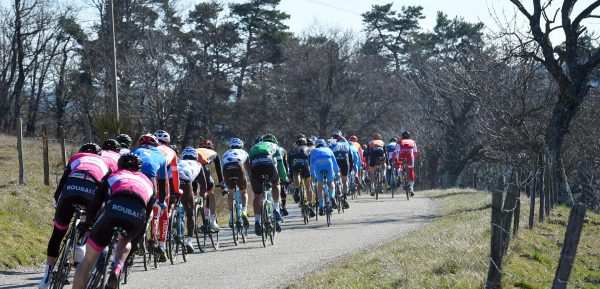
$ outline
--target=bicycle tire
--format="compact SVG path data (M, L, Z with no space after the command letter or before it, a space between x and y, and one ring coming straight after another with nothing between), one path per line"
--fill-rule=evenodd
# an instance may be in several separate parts
M329 194L324 198L326 199L324 208L326 217L326 222L328 227L330 227L331 223L331 215L332 211L330 199L331 198Z
M147 227L147 229L143 238L143 259L144 271L148 271L151 265L151 249L148 249L148 248L150 241L149 232Z
M263 247L265 247L266 249L267 233L268 228L267 224L268 220L267 219L267 205L266 201L264 201L261 216L261 221L262 233L261 235Z
M308 216L306 215L307 213L305 209L305 203L304 189L303 182L301 182L300 187L301 185L300 192L300 205L302 218L305 225L308 224Z
M232 234L235 247L236 246L238 246L239 240L239 232L238 221L240 217L238 214L237 205L235 198L234 197L232 204L230 218L231 216L231 223L230 227L232 230Z
M206 236L202 231L198 216L199 214L203 214L203 208L197 201L195 206L194 213L194 233L197 243L198 248L201 253L205 253L206 251ZM201 216L200 220L203 225L203 219ZM202 235L202 241L201 238L201 233Z
M410 200L410 186L408 180L407 174L404 170L403 175L404 173L404 180L405 186L404 184L405 189L405 193L406 193L407 200Z
M187 262L187 249L185 245L185 237L188 234L184 234L184 229L186 229L187 220L187 216L184 209L180 208L178 212L178 231L177 229L178 235L179 248L181 251L181 255L184 262Z
M62 289L67 283L71 268L70 259L71 261L74 250L74 237L76 229L74 229L74 222L70 228L67 234L69 237L64 239L62 247L60 251L60 259L57 268L58 269L51 274L53 274L50 286L50 288Z
M123 272L121 275L123 279L123 284L127 284L130 271L130 270L133 265L135 258L135 253L131 252L130 252L129 256L128 256L124 265Z
M176 240L173 231L177 229L172 227L176 225L175 216L176 218L176 210L173 210L168 219L167 242L167 255L172 266L173 265L174 265L175 260L177 257L175 250L176 244L175 245Z

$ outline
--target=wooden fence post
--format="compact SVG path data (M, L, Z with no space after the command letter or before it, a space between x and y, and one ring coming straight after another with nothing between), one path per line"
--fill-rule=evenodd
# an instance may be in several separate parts
M22 185L26 184L25 168L24 161L24 155L22 126L22 119L18 117L17 124L17 136L18 140L17 141L18 154L19 168L19 184Z
M48 136L47 127L45 123L44 123L42 127L42 132L43 150L43 154L44 176L44 184L47 186L51 185L50 184L50 180L49 163L49 151Z
M516 200L516 204L514 213L513 226L513 230L512 234L514 238L515 237L518 236L518 232L520 228L520 224L521 204L521 189L522 187L520 182L523 175L523 170L521 169L515 178Z
M503 254L504 256L507 252L510 240L511 230L511 226L513 222L513 215L516 209L518 189L518 185L514 182L518 177L518 172L514 169L510 170L509 180L508 184L505 184L504 192L506 190L506 195L503 206L502 213L502 231L503 237L502 241L503 249Z
M492 191L492 207L491 230L492 233L490 247L490 261L485 289L502 289L502 257L503 253L502 210L503 189L499 188L503 186L504 176L500 175L498 182L498 187Z
M540 176L537 188L537 190L539 193L539 222L541 223L545 221L545 201L546 203L545 197L546 197L544 193L545 181L544 182L545 176L545 172L549 169L546 165L545 157L542 153L539 157L541 160L540 165L541 169L539 173L540 173Z
M66 167L67 165L67 160L66 147L64 130L63 126L59 126L59 133L61 148L61 154L63 167Z
M575 259L582 231L584 224L584 220L587 208L586 203L589 196L591 196L593 190L592 186L593 177L587 168L585 163L581 162L578 166L578 172L582 189L582 195L579 202L576 202L571 209L560 257L553 284L553 289L562 289L567 288L567 286Z
M559 263L552 286L553 289L562 289L567 288L567 285L575 258L581 234L583 227L583 223L586 211L586 205L582 203L576 203L572 208L570 214L566 232L565 231L564 244L561 253Z
M530 204L529 221L529 229L533 229L534 225L535 217L535 204L536 198L535 194L536 190L535 191L537 180L537 172L538 168L537 165L537 161L534 161L534 165L532 171L532 179L530 184L529 185Z

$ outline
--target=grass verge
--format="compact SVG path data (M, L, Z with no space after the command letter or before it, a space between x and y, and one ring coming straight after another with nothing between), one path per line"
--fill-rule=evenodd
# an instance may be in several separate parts
M439 217L420 228L398 239L374 248L367 249L342 259L317 272L308 275L289 284L286 288L482 288L487 274L490 236L490 205L491 199L488 193L466 190L419 192L439 202ZM504 280L505 288L549 288L557 265L569 211L568 207L558 207L546 223L536 225L533 230L524 229L528 215L526 211L522 213L520 236L513 240L504 264L505 275ZM600 243L594 241L600 234L600 215L588 211L587 222L585 226L569 288L600 288ZM523 207L528 208L526 198Z

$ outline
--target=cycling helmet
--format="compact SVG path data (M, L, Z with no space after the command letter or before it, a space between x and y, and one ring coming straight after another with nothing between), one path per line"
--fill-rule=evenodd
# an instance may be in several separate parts
M169 144L171 141L170 136L166 131L162 130L159 130L155 132L154 135L160 143L165 144Z
M234 148L241 149L244 147L244 143L241 139L237 138L231 138L230 143L230 148Z
M94 143L87 143L83 145L82 145L79 150L80 153L88 153L100 155L101 151L101 147Z
M118 168L134 172L139 171L140 171L142 166L142 162L141 158L137 155L132 153L128 153L123 155L118 159Z
M122 148L127 148L131 147L132 143L132 140L130 136L126 134L120 134L115 137L115 140L120 144Z
M373 139L377 140L381 140L382 136L380 135L382 134L376 133L372 135Z
M278 144L277 138L272 134L268 133L262 136L262 141L265 142L270 142L276 144Z
M337 142L347 142L346 138L345 138L342 136L341 136L337 138Z
M306 139L306 135L304 134L299 134L297 137L297 139L304 138Z
M195 148L187 146L189 147L184 148L184 149L182 152L182 159L187 160L197 160L198 158L198 154Z
M309 138L313 143L319 138L317 137L313 135L314 136L312 136Z
M354 136L350 136L349 139L349 140L353 142L357 142L358 140L358 138L357 137L353 135Z
M339 130L335 131L332 135L332 138L335 139L336 139L343 136L342 132Z
M399 140L395 137L392 137L390 140L390 142L396 142Z
M301 137L302 138L298 138L296 141L296 145L299 146L306 146L307 144L307 140L305 138Z
M201 142L200 147L203 148L214 149L214 145L212 141L210 139L206 139Z
M102 150L106 150L110 151L119 152L121 147L121 146L117 140L113 139L109 139L105 141L104 141L102 145Z
M159 144L157 138L153 135L148 133L141 136L138 141L138 145L145 145L158 146Z
M313 140L309 138L308 140L307 138L306 145L309 146L314 146L314 144Z
M317 139L315 142L316 149L317 148L327 146L327 142L323 139Z
M401 136L403 140L404 139L410 139L411 137L410 133L408 131L404 131Z

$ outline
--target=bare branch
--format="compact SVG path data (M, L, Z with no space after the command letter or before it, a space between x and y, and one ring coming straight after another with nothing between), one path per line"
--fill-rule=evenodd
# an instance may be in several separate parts
M594 1L591 5L586 8L574 19L573 23L573 27L578 28L579 25L582 20L589 17L592 18L598 18L598 16L591 15L591 14L596 8L600 7L600 1Z

